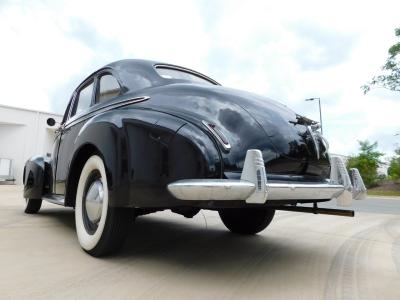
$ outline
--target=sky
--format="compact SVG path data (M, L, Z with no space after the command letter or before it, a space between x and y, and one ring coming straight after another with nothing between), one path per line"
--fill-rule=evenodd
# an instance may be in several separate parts
M321 99L324 133L330 143L331 152L349 155L358 153L358 140L378 141L380 151L391 155L395 146L400 144L400 136L394 136L400 129L400 94L377 88L364 96L360 87L380 72L380 68L384 64L389 46L397 42L393 30L400 25L400 1L267 1L208 0L128 1L56 1L0 0L0 63L1 67L0 80L2 89L0 104L63 113L72 91L88 74L113 61L128 58L148 59L180 65L194 69L211 77L226 86L249 91L277 100L297 112L319 121L318 102L304 102L306 98L317 97Z

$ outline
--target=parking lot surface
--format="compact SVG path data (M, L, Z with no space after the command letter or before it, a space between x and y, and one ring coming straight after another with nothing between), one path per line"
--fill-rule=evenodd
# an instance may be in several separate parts
M38 215L24 215L21 186L0 186L0 299L43 298L87 299L306 299L400 299L400 199L385 199L373 198L356 204L356 217L352 218L284 212L278 212L270 226L259 235L248 237L233 235L226 230L215 212L204 211L190 220L167 211L137 218L132 224L128 239L120 254L100 259L92 258L80 249L75 233L74 213L72 209L44 203Z

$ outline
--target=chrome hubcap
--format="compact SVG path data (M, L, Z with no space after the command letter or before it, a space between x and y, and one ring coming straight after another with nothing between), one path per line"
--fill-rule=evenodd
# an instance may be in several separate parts
M90 186L87 192L85 199L85 203L86 213L89 220L92 224L97 225L99 222L101 218L102 213L103 205L104 194L103 185L100 179L96 179L98 180L93 181Z

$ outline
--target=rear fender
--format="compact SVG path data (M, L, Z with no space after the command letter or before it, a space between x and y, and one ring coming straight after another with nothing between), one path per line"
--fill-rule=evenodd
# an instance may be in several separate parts
M158 112L134 109L121 109L107 112L96 116L82 126L74 142L74 146L66 188L66 200L67 206L74 206L76 190L78 183L81 169L88 158L94 154L101 156L105 165L108 183L109 197L110 206L128 206L130 190L130 184L134 181L143 180L142 184L149 184L149 178L142 178L141 175L147 174L154 169L149 169L149 164L154 164L160 160L146 158L152 154L152 149L147 148L148 144L164 142L164 137L168 137L168 141L185 122ZM132 159L132 155L136 155L137 160ZM133 135L138 132L143 135ZM131 133L135 138L130 139ZM91 149L87 154L87 149Z
M80 130L74 143L73 155L66 188L66 200L67 206L74 206L74 197L79 178L80 170L84 163L80 157L83 149L88 146L101 156L105 165L108 183L109 197L109 205L115 207L143 207L164 206L178 201L168 193L166 186L169 182L187 178L221 178L221 158L217 147L205 131L177 117L155 111L134 109L125 110L112 111L97 116L86 123ZM75 168L77 162L81 162L80 167Z

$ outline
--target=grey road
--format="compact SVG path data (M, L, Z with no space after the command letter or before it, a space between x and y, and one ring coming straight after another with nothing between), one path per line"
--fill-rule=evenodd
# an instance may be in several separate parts
M355 204L356 217L352 218L284 212L279 212L269 227L259 235L251 237L236 236L226 231L215 212L204 212L189 220L168 212L164 212L138 218L132 225L130 234L121 254L103 259L96 259L89 256L80 249L75 235L73 210L45 203L39 215L24 215L20 187L0 186L0 299L7 299L55 299L150 299L362 299L400 299L400 199L386 199L372 198Z

